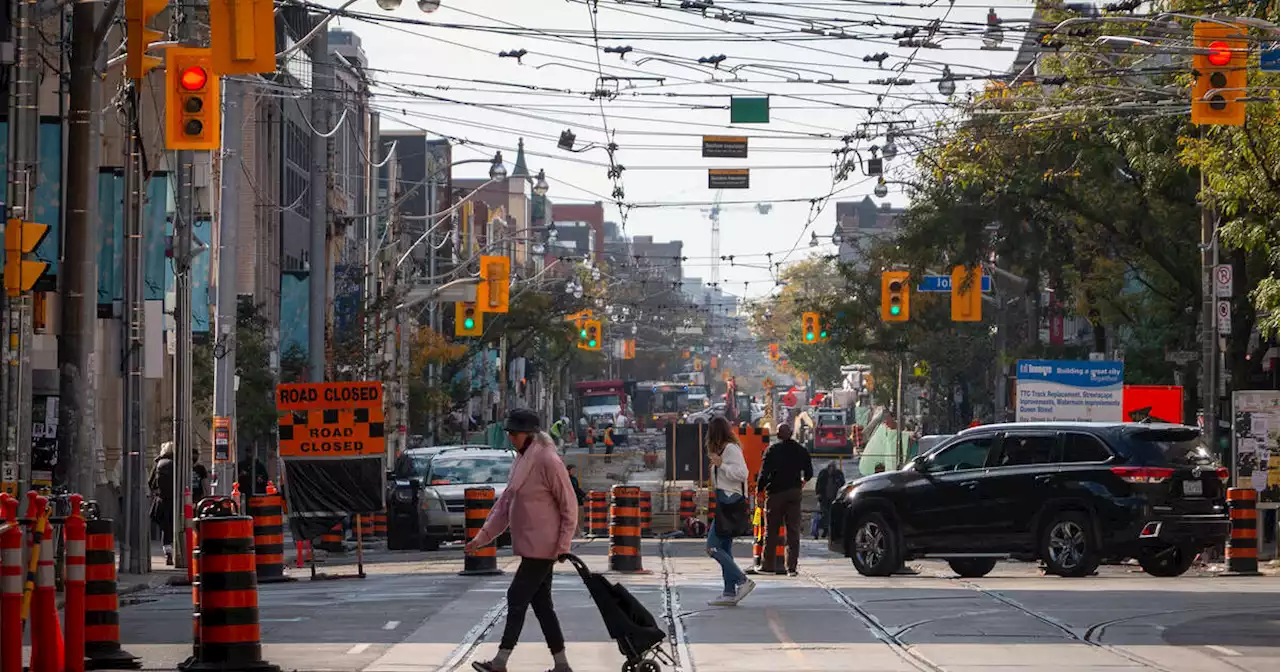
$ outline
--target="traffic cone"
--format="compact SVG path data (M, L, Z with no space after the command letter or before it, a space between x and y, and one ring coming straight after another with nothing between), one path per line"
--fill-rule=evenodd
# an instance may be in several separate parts
M278 494L278 491L274 485L272 481L268 481L266 487L266 495L273 495Z

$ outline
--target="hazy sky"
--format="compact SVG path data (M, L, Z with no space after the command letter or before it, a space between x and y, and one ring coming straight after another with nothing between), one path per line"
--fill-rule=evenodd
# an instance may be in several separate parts
M512 162L517 138L524 138L531 170L546 169L553 202L606 201L606 219L622 221L617 207L607 202L614 186L603 149L572 153L556 148L556 137L568 127L577 135L577 147L616 142L615 162L625 167L621 180L627 203L662 207L633 207L624 221L626 234L685 241L686 276L709 278L710 224L704 211L717 192L707 188L707 168L751 168L750 190L723 190L720 254L736 256L735 264L721 263L724 290L755 298L773 291L764 253L773 252L775 261L808 256L810 231L829 236L834 226L836 200L862 200L876 183L861 172L833 185L834 150L866 121L913 120L919 128L955 115L936 88L945 63L957 77L1007 71L1033 4L1007 0L994 8L1006 26L1002 51L981 50L989 5L973 1L883 3L866 0L715 0L714 9L738 11L753 24L725 21L678 9L680 2L600 0L594 23L600 39L597 51L590 7L582 0L443 0L441 9L426 15L410 0L394 11L381 11L374 0L358 0L350 9L383 18L446 24L430 26L339 18L332 25L360 34L380 95L376 102L386 128L415 128L484 145L455 149L455 159L488 156L497 148ZM772 123L729 126L729 96L771 94ZM749 135L748 159L702 159L700 135ZM807 17L827 27L843 21L846 39L820 39L795 32L806 26L784 17ZM936 19L938 49L900 48L894 34L916 27L921 39ZM902 140L888 179L905 179L912 159L909 142ZM531 33L512 36L457 27L483 26ZM457 177L479 177L487 170L482 165L459 167ZM607 77L663 77L665 81L616 80L597 85L601 72ZM876 78L911 77L914 85L870 84ZM958 101L980 82L960 82L953 100ZM757 213L755 202L799 199L775 203L767 216ZM697 64L698 58L726 56L717 69ZM883 137L853 143L866 158L868 145L883 145ZM863 57L888 52L882 71ZM589 94L599 86L618 95L594 101ZM499 52L527 50L521 61L498 57ZM837 192L821 211L808 202ZM901 192L891 187L889 202L905 206ZM624 59L603 48L631 46ZM795 80L842 80L848 83L787 82ZM541 91L502 84L555 89Z

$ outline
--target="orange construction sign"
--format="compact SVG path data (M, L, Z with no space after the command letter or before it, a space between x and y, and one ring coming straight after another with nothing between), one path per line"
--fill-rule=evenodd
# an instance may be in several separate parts
M276 390L277 408L282 414L278 421L279 454L283 457L326 458L376 457L385 454L383 391L381 382L352 382L278 385Z

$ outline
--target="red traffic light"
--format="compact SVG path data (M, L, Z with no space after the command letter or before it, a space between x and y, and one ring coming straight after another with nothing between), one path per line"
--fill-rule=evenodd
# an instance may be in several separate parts
M208 80L208 76L207 72L203 67L197 66L191 66L182 71L179 81L182 88L188 91L197 91L204 88Z
M1233 56L1229 45L1223 41L1214 41L1208 46L1209 52L1207 59L1212 65L1221 67L1228 65L1231 61Z

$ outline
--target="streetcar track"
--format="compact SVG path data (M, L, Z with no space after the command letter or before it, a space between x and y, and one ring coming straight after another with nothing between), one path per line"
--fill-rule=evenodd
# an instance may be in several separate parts
M922 672L943 672L943 668L930 661L907 644L903 642L874 616L841 590L831 585L821 578L809 571L802 571L801 575L807 580L821 588L838 604L844 607L846 611L865 626L877 640L889 647L901 659Z
M670 556L667 550L668 539L664 537L659 539L659 552L662 568L663 606L668 627L667 629L671 644L675 672L695 672L696 668L692 656L687 635L682 621L686 615L680 612L681 607L677 591L673 588L672 579L674 572Z

